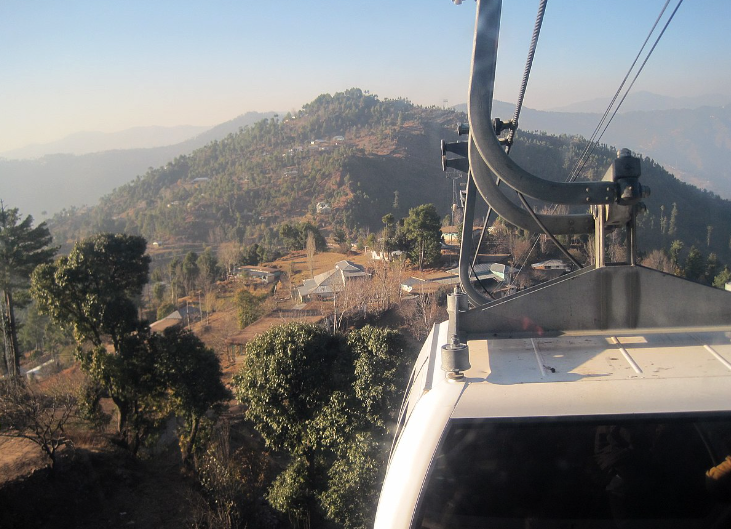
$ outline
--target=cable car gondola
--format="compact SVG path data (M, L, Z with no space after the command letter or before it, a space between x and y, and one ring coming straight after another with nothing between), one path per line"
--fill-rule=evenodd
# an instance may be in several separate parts
M554 183L523 170L507 156L502 121L492 119L491 112L501 1L478 0L469 102L469 140L458 146L443 146L443 153L464 153L469 163L464 225L472 226L477 194L501 217L527 231L552 234L594 234L595 264L494 301L470 284L472 230L463 230L460 259L461 288L448 297L449 320L434 327L422 349L411 374L376 515L375 529L510 528L731 527L731 294L637 265L636 219L650 191L641 185L641 160L623 149L599 182ZM529 208L525 196L559 204L591 207L590 213L539 216ZM605 263L604 237L610 230L626 230L626 262ZM517 192L523 208L502 193L505 187ZM466 161L451 165L466 168Z

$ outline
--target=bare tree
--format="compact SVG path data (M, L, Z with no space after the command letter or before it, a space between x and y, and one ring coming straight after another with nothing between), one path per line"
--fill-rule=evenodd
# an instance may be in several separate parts
M233 451L230 445L230 426L225 420L213 433L213 440L205 454L196 461L196 468L201 494L191 496L192 510L192 526L198 528L210 528L231 529L237 527L246 527L261 507L257 503L257 499L264 493L267 464L265 455L243 447Z
M316 253L316 244L315 237L312 231L307 231L306 248L306 252L308 265L311 277L314 278L314 257Z
M414 337L418 340L424 339L429 333L434 324L447 318L446 310L437 304L438 292L430 293L417 294L414 298L405 300L399 306L399 313Z
M373 287L371 281L367 278L360 277L343 281L345 282L334 291L333 304L333 331L341 330L344 322L358 318L365 318L369 313L369 307L373 294Z
M627 249L619 230L614 230L607 238L607 255L610 263L617 263L626 261L627 253Z
M512 238L510 250L512 266L517 268L521 266L528 257L528 254L532 247L532 244L530 240L525 238L515 236Z
M229 277L233 275L235 271L235 266L241 261L241 247L238 243L232 242L227 242L220 245L218 249L218 260L226 268L226 276Z
M404 260L398 259L391 262L384 260L372 260L370 266L373 272L371 278L371 302L377 312L384 312L400 301L401 291L400 286L404 268Z
M10 437L27 439L38 445L51 461L52 469L55 465L57 452L61 447L72 444L64 429L66 424L76 410L76 398L73 391L59 384L53 385L43 392L20 379L0 381L0 435Z
M668 256L662 250L653 250L641 261L641 265L671 274L676 274L677 268Z
M592 265L596 262L595 239L595 235L588 235L587 240L583 246L583 249L587 256L587 262Z

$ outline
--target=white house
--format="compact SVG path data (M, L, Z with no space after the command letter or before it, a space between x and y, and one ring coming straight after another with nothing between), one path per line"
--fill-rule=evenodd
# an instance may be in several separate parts
M298 293L301 301L316 299L331 299L335 294L344 288L346 281L352 280L358 278L366 278L368 274L363 267L347 260L343 260L338 262L332 270L317 275L312 279L305 280L302 286L298 288Z
M536 270L561 270L567 272L571 271L571 265L562 260L556 259L552 259L532 264L531 267Z
M281 271L275 268L267 267L241 266L236 269L236 275L239 277L249 277L260 281L265 284L275 283L281 274Z

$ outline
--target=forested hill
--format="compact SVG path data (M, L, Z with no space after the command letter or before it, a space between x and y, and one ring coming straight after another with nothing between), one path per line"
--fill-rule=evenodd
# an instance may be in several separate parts
M263 119L273 117L274 112L261 113L249 112L213 127L198 135L180 143L156 147L128 148L118 142L115 149L78 155L68 154L49 154L36 159L12 159L7 153L0 156L0 192L5 203L18 207L23 214L31 214L38 220L47 212L52 215L64 209L71 209L94 204L112 189L127 183L137 175L143 174L148 168L165 164L176 156L189 153L229 134ZM145 140L137 136L135 140L144 144ZM89 150L91 145L86 145L85 149Z
M308 218L323 227L344 227L352 233L359 228L380 229L383 215L405 216L410 208L423 203L434 203L442 215L449 213L453 186L441 170L439 140L456 140L456 123L465 120L465 115L451 110L414 106L407 100L384 100L355 88L341 93L321 95L296 113L265 120L154 169L103 198L97 206L87 211L59 214L50 223L59 243L99 231L124 231L145 236L148 240L211 242L237 240L250 244L254 242L275 244L279 223ZM653 189L646 215L640 218L640 244L644 250L668 246L674 239L682 239L688 249L693 244L704 253L712 251L728 263L731 232L731 203L677 180L651 160L644 159L642 181ZM586 144L582 138L520 133L513 154L518 162L535 173L551 179L565 179ZM582 178L601 178L616 153L606 145L596 149ZM332 210L318 213L317 203L326 203Z
M424 109L404 100L381 100L358 89L333 95L321 95L298 112L262 121L184 156L180 156L112 192L89 211L58 214L52 221L54 233L65 239L100 231L122 231L141 234L151 240L181 239L199 241L236 239L248 241L270 237L280 222L315 215L317 202L326 202L333 210L318 219L321 224L342 225L351 229L361 226L380 227L383 214L405 215L411 207L431 201L444 213L449 212L452 186L441 171L439 145L440 138L456 138L455 127L457 116L452 110Z
M731 201L724 199L713 193L680 181L653 160L647 157L642 160L640 182L651 188L651 196L644 200L647 207L647 212L638 216L639 250L645 253L655 249L669 250L673 241L678 240L683 243L685 254L694 245L704 256L713 253L724 263L731 261ZM558 181L564 181L574 168L577 160L586 147L586 140L566 135L558 136L520 132L516 144L511 153L519 164L535 174ZM616 148L601 144L593 152L578 180L597 180L602 178L616 154Z

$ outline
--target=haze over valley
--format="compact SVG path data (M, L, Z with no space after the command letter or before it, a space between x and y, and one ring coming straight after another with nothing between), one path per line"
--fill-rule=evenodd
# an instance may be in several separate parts
M162 166L177 156L188 154L196 149L265 118L285 114L273 112L250 112L214 127L139 127L112 134L79 133L48 144L31 146L0 154L0 193L5 201L41 220L66 208L91 206L115 188L132 181L150 168ZM674 98L639 92L627 98L624 111L617 114L601 141L609 146L626 147L655 160L681 180L716 193L726 198L731 197L731 105L711 106L725 100L723 96L713 95L696 98ZM600 112L540 111L524 106L520 123L522 130L590 137L601 117ZM505 118L513 114L513 105L496 100L493 115ZM577 103L570 108L596 110L608 98ZM439 163L438 144L428 155L436 168ZM457 110L466 111L466 105L456 105ZM642 104L648 110L632 110ZM698 133L708 128L708 133Z
M406 477L417 475L389 462L389 448L410 451L412 434L394 434L414 417L432 417L431 412L414 412L424 383L438 391L437 382L471 407L455 384L475 385L470 371L463 375L462 331L498 321L472 348L475 373L502 395L516 381L529 392L554 387L640 384L657 412L652 383L675 389L675 368L665 374L644 365L658 354L654 332L648 341L628 329L666 326L689 317L706 326L706 314L721 320L731 276L731 72L725 62L731 1L679 2L671 17L666 0L549 3L514 140L503 136L515 164L541 178L553 194L570 175L580 181L561 196L524 188L492 165L500 151L483 160L507 183L497 196L473 149L473 183L457 124L464 123L470 78L475 8L486 0L213 2L177 1L107 3L89 0L38 3L9 0L0 4L0 328L0 527L129 527L235 529L371 529L387 467ZM492 118L512 119L535 19L535 3L503 1ZM575 464L561 470L555 496L573 509L569 487L598 486L577 520L613 523L609 515L626 515L613 466L586 471L596 454L595 416ZM589 141L638 49L664 26L640 77L600 140ZM693 476L720 478L703 503L720 516L725 463L694 437ZM502 376L514 370L513 346L485 347L484 336L504 336L519 333L529 385ZM574 329L577 364L556 351L552 335ZM713 381L728 350L695 347ZM430 435L462 447L470 432L444 415L445 433ZM467 523L480 523L469 507L446 508ZM397 501L391 501L406 525L423 525ZM625 342L642 361L619 367ZM536 521L517 493L519 505L519 523ZM475 141L493 140L484 128L473 121ZM475 309L461 314L460 284ZM593 362L584 346L595 338L601 352ZM433 496L417 479L418 506ZM696 502L703 488L683 473ZM557 524L555 501L541 501ZM583 368L595 362L600 378L592 379ZM660 455L673 452L660 432ZM630 148L635 156L618 158L617 148ZM529 461L515 450L515 469ZM504 468L499 456L483 469ZM598 365L606 353L612 372Z

